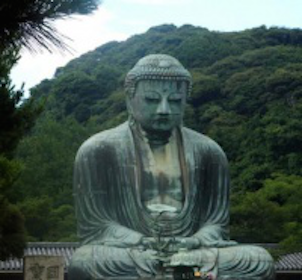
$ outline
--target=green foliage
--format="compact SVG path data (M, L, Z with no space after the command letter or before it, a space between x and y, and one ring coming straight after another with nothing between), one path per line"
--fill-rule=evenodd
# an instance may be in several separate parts
M244 195L233 196L233 202L235 205L232 209L232 217L235 221L232 225L233 236L243 241L254 242L277 242L281 240L281 250L287 252L302 251L302 206L301 202L302 198L302 176L279 174L273 174L271 179L266 179L263 184L262 188L255 192L249 192Z
M72 179L72 167L75 154L79 146L89 135L86 129L81 126L77 122L72 119L66 119L60 122L56 121L51 115L48 114L39 119L32 133L32 137L25 138L20 145L18 151L19 158L31 158L31 160L24 165L20 179L21 185L17 184L19 190L14 193L22 197L39 197L46 194L56 201L57 206L65 202L71 203L72 199L71 189Z
M71 202L72 161L78 146L89 135L114 126L126 120L127 116L123 90L123 81L126 73L141 56L153 53L165 53L177 57L192 73L194 79L193 94L189 97L185 120L185 125L211 136L222 146L228 156L231 168L232 188L231 228L232 238L245 242L280 242L285 253L301 247L301 221L302 137L302 75L302 31L297 29L267 28L263 26L241 32L219 33L188 25L177 28L171 24L152 28L145 34L134 36L124 42L111 42L70 62L66 67L58 69L54 79L44 81L33 89L32 94L36 100L45 100L46 112L40 118L32 134L20 143L18 150L19 159L23 165L24 171L14 189L15 199L23 208L25 213L31 209L32 199L38 200L49 196L46 230L41 234L32 229L28 231L28 236L41 240L66 240L74 238L71 231L64 231L64 227L72 228L73 218Z
M25 218L25 224L27 233L26 235L27 241L46 241L44 240L53 241L76 241L76 236L75 234L76 230L74 214L74 208L70 205L64 204L58 207L57 202L53 199L49 197L43 196L37 197L29 197L25 199L25 200L18 204L18 207L22 212Z
M16 207L11 204L10 195L12 187L19 175L21 166L20 163L13 158L15 149L22 136L28 132L40 110L39 106L37 107L31 102L20 103L23 94L22 90L16 91L12 85L9 76L9 72L17 58L17 51L12 49L6 49L6 51L0 54L0 83L0 209L1 213L0 222L0 259L3 260L11 256L22 256L25 244L24 229L24 220L22 214Z
M215 100L221 95L221 86L217 77L213 75L204 75L197 72L197 74L193 73L194 86L191 97L191 103L196 107L197 107L203 104L203 103Z
M0 260L6 260L9 256L22 257L23 255L23 250L25 245L24 226L24 219L19 209L13 205L9 203L5 197L1 193L0 198L0 213L1 211L0 220Z
M27 232L27 240L32 241L54 241L75 240L75 224L74 213L72 205L72 168L75 154L81 142L90 136L89 130L81 126L78 122L71 118L67 118L60 122L56 121L51 114L45 114L38 120L36 125L32 132L32 136L26 138L21 142L17 153L20 158L26 158L31 160L24 162L22 172L11 193L11 197L14 202L18 202L18 206L24 215Z
M16 91L12 85L9 75L12 68L19 58L18 55L21 45L33 50L40 46L50 51L53 47L66 47L60 36L52 25L50 21L75 13L86 14L97 8L98 0L76 0L66 1L56 0L44 1L28 0L11 2L13 1L3 0L0 4L0 16L1 20L0 33L0 213L0 259L3 260L11 256L22 257L25 244L25 238L24 219L18 207L11 205L11 201L21 199L18 195L18 189L12 188L22 169L22 165L14 159L15 150L22 137L27 133L33 125L36 118L41 111L41 105L32 99L22 100L23 92L22 88ZM37 226L37 224L31 224L27 223L27 228L31 225ZM62 217L61 213L54 217ZM52 203L52 207L57 206Z
M14 87L11 86L9 79L2 84L2 86L0 89L0 152L10 157L12 153L16 147L20 139L30 128L34 123L35 118L41 110L40 106L35 107L32 101L24 101L22 104L18 105L21 100L23 93L22 91L14 91Z

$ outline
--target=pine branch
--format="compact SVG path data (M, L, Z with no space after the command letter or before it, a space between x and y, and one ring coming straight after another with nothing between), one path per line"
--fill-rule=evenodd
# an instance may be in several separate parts
M42 48L52 52L53 49L70 50L65 42L69 39L57 31L53 24L53 21L59 19L64 19L73 14L87 14L95 10L100 2L99 0L17 0L13 1L9 0L1 0L0 7L0 49L4 49L8 47L15 47L19 48L23 46L32 51L36 51Z

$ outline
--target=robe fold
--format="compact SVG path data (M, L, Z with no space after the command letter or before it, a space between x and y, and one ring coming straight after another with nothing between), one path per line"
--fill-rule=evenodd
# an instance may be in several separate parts
M142 236L153 236L152 227L153 220L149 213L143 209L139 195L139 189L144 186L139 186L139 165L132 133L127 122L118 127L95 135L86 141L80 148L76 157L74 173L74 192L76 208L76 215L78 222L78 234L83 244L98 244L115 243L119 247L127 247L132 244L136 244ZM205 136L186 128L181 129L183 151L185 160L186 178L189 187L187 192L183 209L175 219L171 220L166 228L165 236L195 236L202 239L228 239L229 203L229 178L227 161L225 155L219 146L209 138Z

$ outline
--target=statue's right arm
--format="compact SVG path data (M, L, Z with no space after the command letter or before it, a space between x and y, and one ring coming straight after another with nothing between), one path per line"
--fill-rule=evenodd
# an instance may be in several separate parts
M100 149L84 144L79 150L76 157L74 168L74 196L75 200L76 216L78 224L78 235L81 241L85 244L92 244L105 245L119 247L129 247L139 245L144 235L125 226L121 225L122 217L119 189L123 187L119 184L120 180L119 168L114 169L113 160L110 156L110 151L105 147Z

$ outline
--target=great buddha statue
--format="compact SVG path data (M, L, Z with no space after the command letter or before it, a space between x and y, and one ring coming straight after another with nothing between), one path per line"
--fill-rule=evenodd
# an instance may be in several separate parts
M126 76L125 88L129 117L128 121L112 129L98 133L83 143L76 156L74 172L74 190L76 214L81 245L74 254L69 269L69 280L140 278L155 277L165 268L190 267L194 269L195 277L206 275L213 279L230 279L269 280L274 278L274 264L272 258L263 248L249 245L240 245L229 239L229 172L227 158L218 144L206 136L183 126L183 117L187 97L190 93L192 85L191 75L176 59L167 55L160 54L143 57Z

